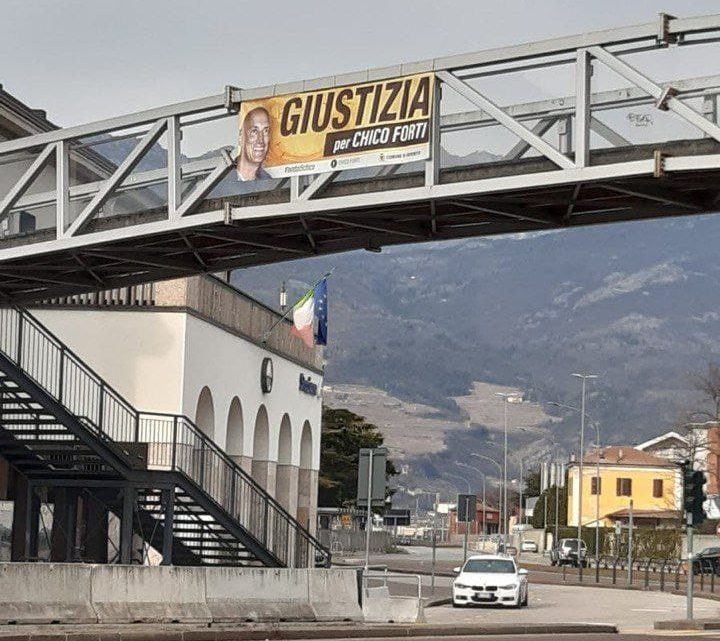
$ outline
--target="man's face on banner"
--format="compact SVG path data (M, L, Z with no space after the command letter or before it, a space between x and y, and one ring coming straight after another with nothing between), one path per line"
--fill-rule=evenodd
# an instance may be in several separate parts
M243 153L248 161L255 163L263 163L268 152L271 137L270 128L270 121L268 113L264 108L256 108L249 112L246 116L243 122Z

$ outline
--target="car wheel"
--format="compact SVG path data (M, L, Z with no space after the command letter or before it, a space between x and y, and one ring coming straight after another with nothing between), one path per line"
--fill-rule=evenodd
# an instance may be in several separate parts
M552 558L550 562L551 566L555 567L557 564L557 562L553 559Z
M529 601L529 591L526 589L524 597L521 605L524 607L528 607Z

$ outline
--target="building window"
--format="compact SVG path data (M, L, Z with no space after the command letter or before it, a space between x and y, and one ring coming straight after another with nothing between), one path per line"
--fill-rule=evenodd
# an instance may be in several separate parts
M618 478L616 482L616 492L617 496L632 496L632 480L628 478Z
M664 493L663 490L663 479L653 479L653 498L662 498Z
M602 490L602 484L601 477L596 476L591 478L591 495L597 495L601 494Z

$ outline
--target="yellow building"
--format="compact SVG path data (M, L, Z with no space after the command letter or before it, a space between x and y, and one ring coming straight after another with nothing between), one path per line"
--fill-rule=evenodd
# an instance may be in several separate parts
M628 446L619 447L613 446L594 451L585 456L583 468L582 509L582 526L596 527L599 521L601 526L612 526L617 522L627 522L629 515L630 500L633 502L633 517L635 525L662 526L675 526L678 522L682 506L682 479L679 465ZM580 504L578 491L579 465L576 461L568 466L568 526L577 526Z

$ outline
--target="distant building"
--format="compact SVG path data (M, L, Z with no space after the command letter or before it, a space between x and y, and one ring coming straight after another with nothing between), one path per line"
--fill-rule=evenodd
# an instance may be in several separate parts
M483 512L483 504L478 500L475 521L468 524L463 522L457 523L457 511L456 507L452 507L449 511L449 533L450 537L457 535L464 535L467 527L469 524L468 535L489 534L493 534L499 532L499 509L487 506Z
M676 463L636 449L630 446L612 446L589 453L584 459L582 501L577 490L579 482L579 464L573 461L568 467L568 526L578 526L578 520L586 527L606 527L628 520L629 503L633 501L634 522L638 525L647 525L652 527L677 525L681 517L682 497L681 469Z
M703 423L687 424L687 432L669 431L654 438L639 444L634 448L678 464L686 460L693 460L695 468L706 473L707 483L705 490L708 497L705 508L709 518L720 519L720 426L715 420Z

